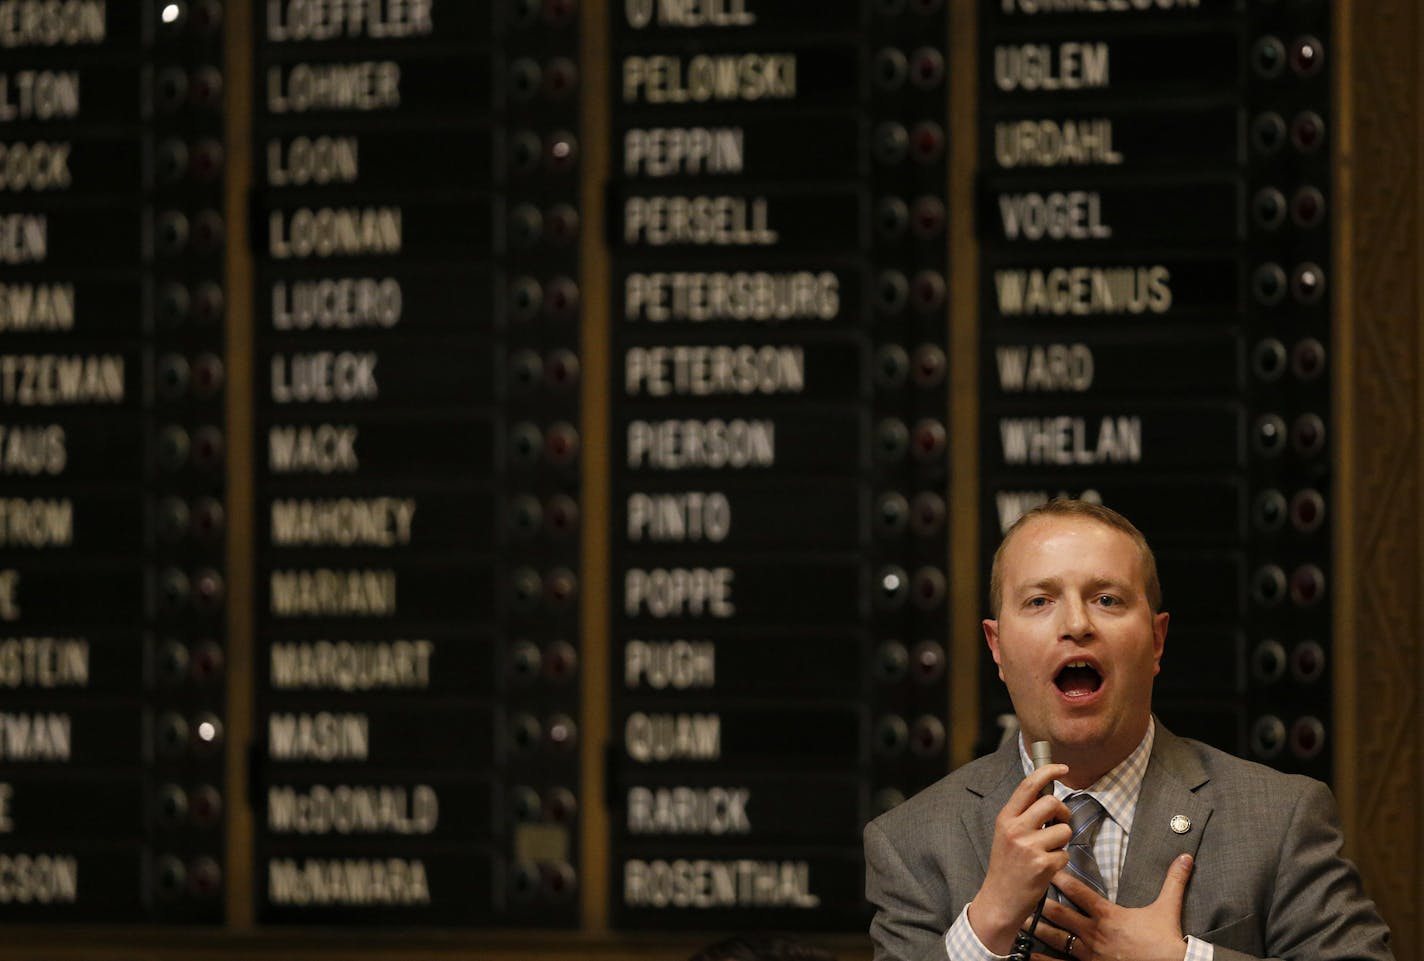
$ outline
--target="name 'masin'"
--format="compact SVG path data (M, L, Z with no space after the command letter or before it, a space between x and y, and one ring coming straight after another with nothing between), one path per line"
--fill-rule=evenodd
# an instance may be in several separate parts
M267 753L273 761L305 761L331 763L367 760L370 750L370 720L365 714L320 712L313 714L272 713L268 718Z

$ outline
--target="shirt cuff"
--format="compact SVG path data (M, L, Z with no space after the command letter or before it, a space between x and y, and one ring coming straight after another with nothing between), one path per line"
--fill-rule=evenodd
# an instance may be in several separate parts
M1185 938L1187 944L1186 953L1183 961L1214 961L1214 945L1191 936Z
M944 941L947 957L952 961L1008 961L1009 956L996 955L985 947L971 927L967 915L969 905L967 903L944 937ZM1185 961L1211 961L1211 953L1200 959L1193 959L1189 954Z

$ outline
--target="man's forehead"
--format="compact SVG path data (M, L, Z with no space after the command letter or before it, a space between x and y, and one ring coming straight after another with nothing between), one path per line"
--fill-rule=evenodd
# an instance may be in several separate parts
M1031 565L1048 557L1054 545L1062 538L1071 538L1086 544L1095 541L1110 549L1118 549L1124 551L1124 558L1135 564L1140 560L1140 549L1127 533L1091 517L1070 515L1050 515L1033 518L1014 531L1004 549L1003 562L1014 565Z

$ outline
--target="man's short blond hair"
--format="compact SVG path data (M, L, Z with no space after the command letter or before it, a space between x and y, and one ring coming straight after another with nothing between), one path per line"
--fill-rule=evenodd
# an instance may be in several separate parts
M991 568L989 600L992 618L998 618L1002 599L1002 559L1005 549L1017 531L1032 520L1043 517L1074 517L1093 520L1124 533L1130 537L1140 552L1143 578L1147 599L1154 614L1162 609L1162 593L1154 554L1145 537L1135 525L1123 515L1103 505L1065 497L1058 497L1025 512L1007 530L994 555Z

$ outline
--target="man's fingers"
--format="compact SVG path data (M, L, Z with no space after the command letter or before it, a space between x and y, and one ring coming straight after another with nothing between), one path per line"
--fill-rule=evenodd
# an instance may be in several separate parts
M1087 919L1083 915L1069 906L1050 898L1044 905L1043 920L1053 927L1070 933L1081 934L1081 924Z
M1091 916L1099 913L1101 906L1111 904L1095 890L1065 870L1057 873L1053 879L1053 885L1084 913Z
M1193 871L1194 861L1191 855L1183 854L1176 858L1168 868L1157 903L1167 903L1172 909L1175 917L1179 917L1187 884Z
M1060 778L1069 772L1068 766L1061 764L1050 764L1033 771L1025 778L1011 796L1005 807L1015 816L1024 812L1031 806L1044 789L1056 779Z

